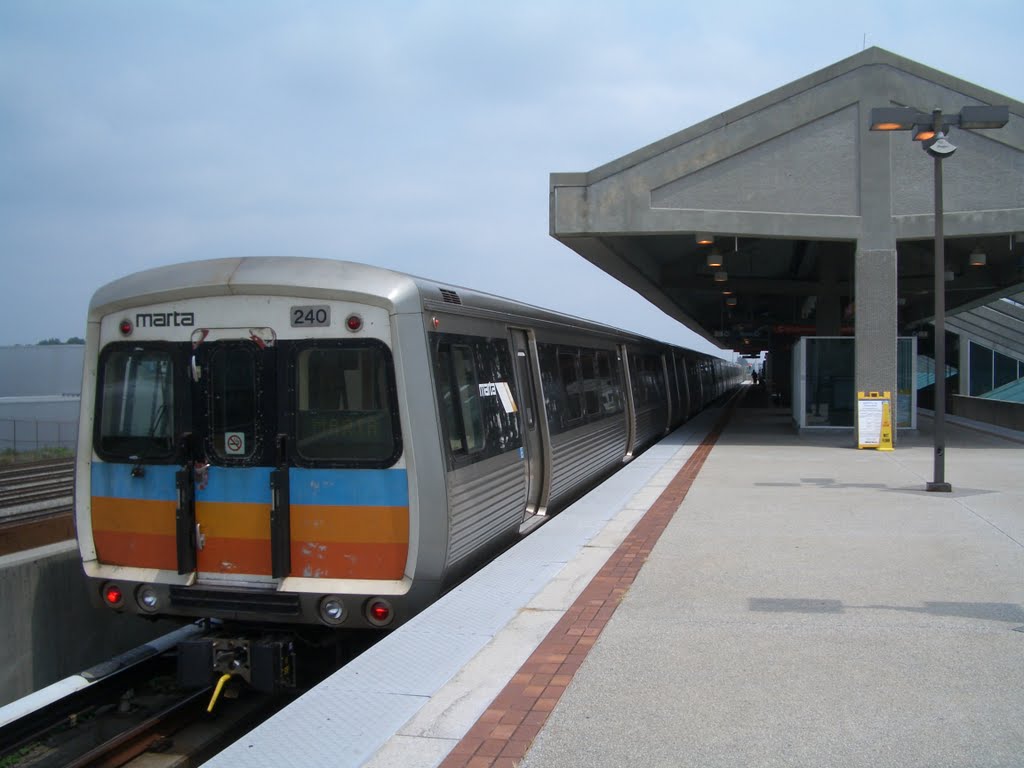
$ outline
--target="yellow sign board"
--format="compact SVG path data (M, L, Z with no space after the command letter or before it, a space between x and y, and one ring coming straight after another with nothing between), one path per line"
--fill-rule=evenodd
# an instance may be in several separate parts
M893 451L892 430L891 394L888 390L884 392L858 392L857 424L858 442L858 448L872 448L883 451Z

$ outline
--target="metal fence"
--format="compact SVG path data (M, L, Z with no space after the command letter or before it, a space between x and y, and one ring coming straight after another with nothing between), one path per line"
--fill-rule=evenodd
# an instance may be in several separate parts
M0 419L0 454L33 452L49 448L63 448L74 452L77 445L78 423L73 421L33 420L21 419Z

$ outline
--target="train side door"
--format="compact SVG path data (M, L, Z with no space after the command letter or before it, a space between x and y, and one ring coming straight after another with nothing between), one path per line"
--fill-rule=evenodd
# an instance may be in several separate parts
M511 329L519 403L523 418L525 459L527 463L527 492L526 517L546 514L546 487L545 452L546 434L545 423L542 418L544 408L537 408L540 401L537 384L535 356L531 349L529 332L521 329Z
M276 501L271 483L278 460L277 429L277 352L271 343L258 336L203 341L194 348L191 369L193 384L193 478L195 568L198 582L211 583L226 582L251 584L272 581L277 574L273 554L272 519ZM179 528L179 550L183 545Z

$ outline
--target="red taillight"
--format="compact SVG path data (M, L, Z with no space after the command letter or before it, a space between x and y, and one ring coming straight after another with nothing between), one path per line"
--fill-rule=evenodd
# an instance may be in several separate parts
M133 326L130 320L125 319L120 322L119 326L119 330L122 335L127 336L131 334L133 330Z
M109 606L114 607L120 606L123 601L123 593L120 587L115 584L109 584L104 587L103 593L103 597L105 601Z
M366 609L366 615L371 624L378 626L384 626L391 622L393 617L391 606L388 601L381 599L375 599L369 603Z
M346 322L346 326L350 331L355 332L359 331L361 329L363 322L361 317L355 313L347 317Z

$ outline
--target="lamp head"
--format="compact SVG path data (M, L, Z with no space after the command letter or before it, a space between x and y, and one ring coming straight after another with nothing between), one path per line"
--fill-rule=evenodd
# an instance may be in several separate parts
M923 142L923 147L928 154L941 160L950 156L956 151L957 147L950 142L942 131L938 131L932 139Z

